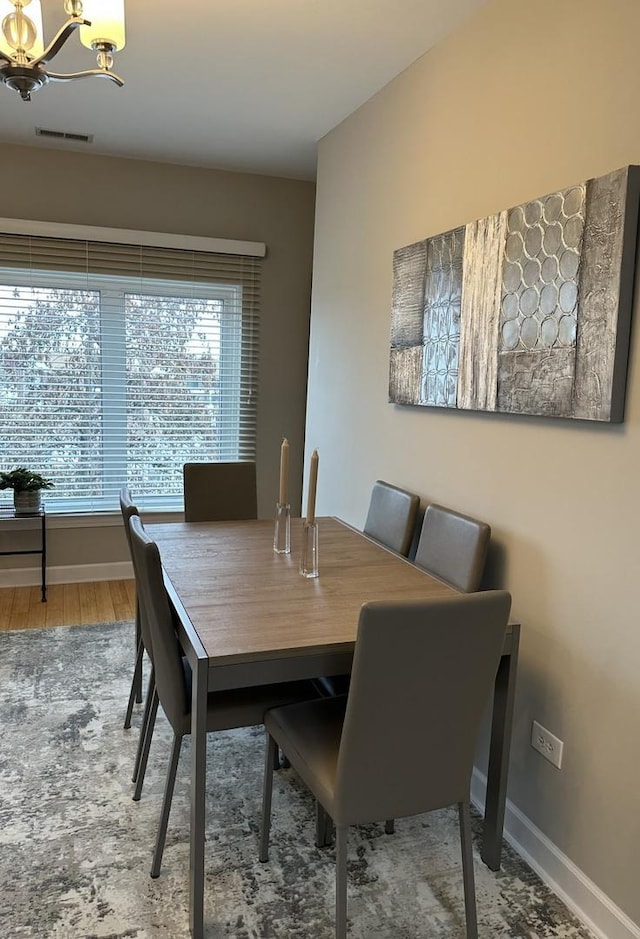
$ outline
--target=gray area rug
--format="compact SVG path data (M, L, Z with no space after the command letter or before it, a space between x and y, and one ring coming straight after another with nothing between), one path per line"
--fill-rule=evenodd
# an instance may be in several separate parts
M149 870L170 746L170 728L159 714L142 801L133 803L131 779L141 707L128 733L122 727L133 656L131 623L0 633L0 938L35 937L125 939L188 939L189 743L183 746L161 877L152 881ZM314 847L314 804L292 770L280 771L275 782L271 858L265 866L257 861L263 752L261 727L209 736L205 917L208 939L333 939L334 850ZM349 852L349 936L360 939L463 939L465 930L456 810L448 810L398 822L395 836L386 836L381 825L352 829ZM501 873L494 874L475 856L481 939L588 939L589 935L508 847ZM475 849L479 846L480 820L474 819Z

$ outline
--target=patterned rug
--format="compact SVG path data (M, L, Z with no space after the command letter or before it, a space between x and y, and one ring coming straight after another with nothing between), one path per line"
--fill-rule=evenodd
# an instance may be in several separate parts
M188 939L189 743L183 746L161 877L152 881L149 870L171 737L167 721L159 715L142 801L133 803L131 777L141 711L138 707L132 730L121 728L131 673L133 634L131 623L0 633L0 894L0 936L4 939L35 937L62 939ZM315 848L313 802L291 769L278 772L275 783L270 863L257 862L263 751L263 730L254 728L209 736L206 865L206 926L208 939L333 939L334 850ZM456 810L448 810L398 822L395 836L374 825L351 830L349 850L349 915L351 939L463 939L465 930ZM587 939L590 935L507 847L502 872L494 874L475 856L481 939ZM480 820L474 818L475 850L479 845Z

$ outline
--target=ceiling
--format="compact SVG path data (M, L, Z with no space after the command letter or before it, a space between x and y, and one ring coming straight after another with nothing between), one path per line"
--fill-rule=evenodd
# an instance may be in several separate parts
M109 81L90 79L68 84L51 84L33 95L32 103L22 102L17 92L0 87L0 141L38 147L49 147L306 179L315 178L316 142L433 45L456 28L488 0L181 0L126 0L127 44L116 56L115 69L127 82L121 90ZM92 53L74 35L49 67L59 72L95 67ZM94 135L93 144L52 143L35 136L35 127ZM47 41L63 20L63 0L42 0Z

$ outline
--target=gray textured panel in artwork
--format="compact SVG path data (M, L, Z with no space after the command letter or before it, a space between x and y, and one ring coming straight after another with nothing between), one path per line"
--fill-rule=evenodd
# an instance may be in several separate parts
M502 294L501 264L507 228L507 212L502 212L466 226L464 254L458 387L458 407L466 409L494 410L496 406L498 356L497 352Z
M571 348L559 348L537 351L517 351L500 354L498 370L498 391L497 410L521 414L535 414L541 416L571 417L571 397L575 368L575 350Z
M578 352L574 393L573 414L577 417L599 420L622 420L622 408L611 409L614 387L612 380L614 374L619 323L618 316L621 292L630 293L630 286L623 284L623 277L628 281L633 259L628 259L623 266L623 251L625 243L624 219L629 208L628 191L630 172L636 167L629 167L587 182L587 212L580 277L580 313L578 321ZM626 349L623 349L624 359L618 369L626 372ZM630 198L637 202L637 174L635 174L635 195Z
M640 197L640 167L631 166L547 195L396 252L394 260L394 291L389 400L426 405L606 421L623 420ZM423 345L421 364L414 353L419 342ZM398 349L412 350L412 354L397 355ZM423 311L418 313L422 293Z
M419 345L401 348L392 348L390 358L389 400L399 404L416 404L420 403L422 376L423 346L421 342Z
M420 242L395 251L393 261L392 325L391 334L391 344L392 348L421 345L423 337L423 317L427 246L427 240Z
M504 254L502 307L501 312L501 351L550 349L575 345L580 257L584 221L585 185L555 193L514 208L508 214L508 231Z
M573 385L575 370L575 351L566 356L566 350L575 350L577 327L579 274L585 210L585 185L579 185L515 207L508 214L508 228L504 257L499 346L499 353L530 352L529 356L518 356L516 368L512 362L501 364L499 370L498 410L553 416L571 416ZM526 381L522 371L525 361L531 369L530 381ZM527 397L521 390L527 385L533 389ZM516 376L518 384L512 388L508 384ZM554 366L558 369L556 379L552 381Z
M423 338L424 345L422 386L420 403L435 406L455 407L457 398L458 355L460 335L460 316L462 289L462 264L465 228L458 228L427 240L427 253L425 287Z

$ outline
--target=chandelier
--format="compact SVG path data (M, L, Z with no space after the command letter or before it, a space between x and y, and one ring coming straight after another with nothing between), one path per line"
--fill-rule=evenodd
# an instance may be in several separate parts
M32 93L50 82L65 82L93 76L108 78L120 87L124 84L122 79L111 71L113 64L113 53L123 48L125 43L124 0L83 0L64 0L64 10L68 18L48 45L44 47L41 0L0 0L0 82L19 93L23 101L30 101ZM62 48L69 38L79 27L80 43L97 53L97 68L66 74L49 71L47 64Z

